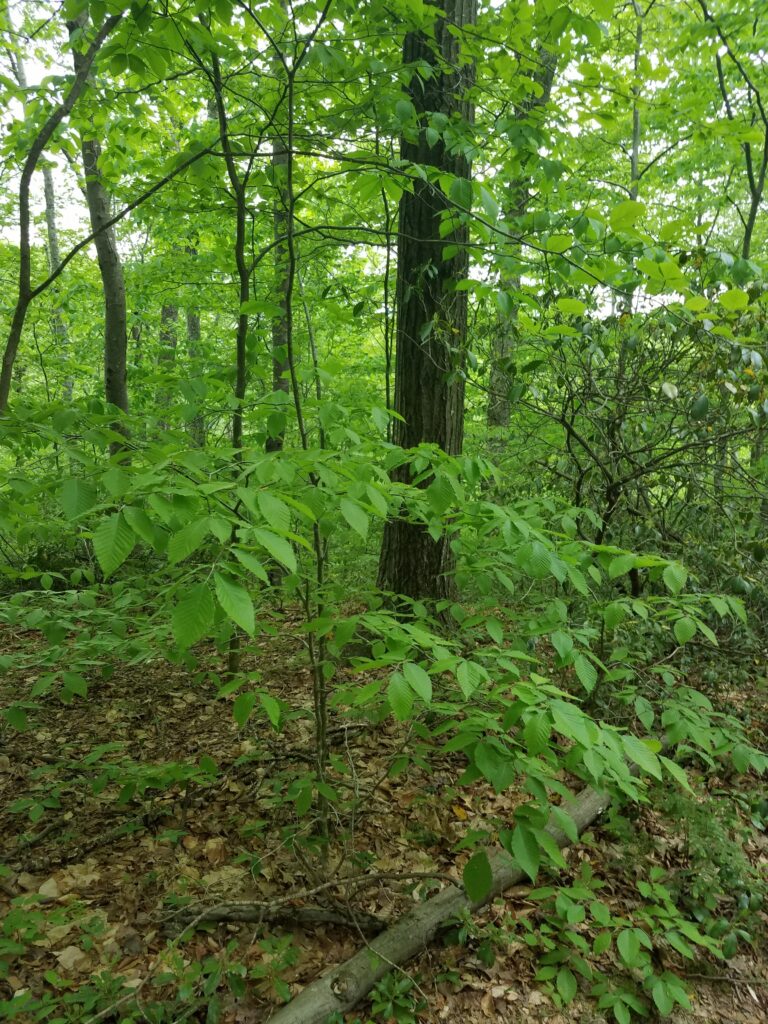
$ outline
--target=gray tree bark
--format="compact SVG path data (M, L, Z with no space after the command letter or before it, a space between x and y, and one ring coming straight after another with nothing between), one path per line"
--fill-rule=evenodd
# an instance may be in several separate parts
M94 239L104 295L104 383L106 400L122 412L127 414L129 406L127 386L127 321L126 296L122 264L117 245L114 227L105 227L111 216L111 203L98 166L101 149L98 139L81 138L81 152L85 181L85 190L92 232L97 232ZM74 43L73 60L76 73L81 71L84 58ZM83 18L76 22L68 22L70 37L75 39L83 24ZM120 433L126 433L126 426L117 421L114 426Z

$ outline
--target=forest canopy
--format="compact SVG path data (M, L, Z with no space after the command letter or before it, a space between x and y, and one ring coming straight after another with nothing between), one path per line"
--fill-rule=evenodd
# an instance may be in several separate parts
M0 709L0 902L0 1016L22 1021L386 1022L543 1019L629 1021L683 1014L703 999L717 1022L762 1020L766 1011L767 711L768 337L768 9L747 0L388 0L0 0ZM712 995L725 977L736 1003Z

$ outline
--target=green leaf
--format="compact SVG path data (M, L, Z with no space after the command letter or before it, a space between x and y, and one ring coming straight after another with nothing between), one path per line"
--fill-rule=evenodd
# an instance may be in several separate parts
M555 728L565 737L574 740L585 747L590 747L597 741L597 728L579 708L572 704L558 699L553 699L550 706Z
M510 851L521 869L527 874L531 881L535 882L540 866L540 850L535 835L526 826L518 824L513 831L510 847Z
M577 992L577 984L575 976L569 968L563 967L558 972L556 980L556 988L564 1003L568 1003L573 1000Z
M489 617L485 623L488 634L495 643L500 645L503 643L504 635L502 623L496 617Z
M59 500L66 518L71 522L83 515L96 504L96 488L91 482L72 477L63 481L59 493Z
M640 937L638 934L638 929L632 928L620 930L617 940L617 949L622 960L629 967L637 967L641 965L640 948Z
M93 545L96 556L105 578L109 577L129 556L135 544L135 535L123 516L122 512L118 512L103 520L93 534Z
M619 203L611 210L610 217L610 223L614 230L619 231L633 227L645 212L645 205L641 202L634 200L626 200Z
M470 210L472 205L473 190L471 181L463 177L454 177L450 185L449 192L449 196L452 202L462 209Z
M415 663L411 662L405 662L402 668L403 675L416 694L427 704L431 703L433 690L431 678L423 668Z
M281 499L267 491L259 490L256 496L256 500L260 511L269 526L283 533L289 533L291 524L291 513L287 504Z
M578 841L578 829L575 821L561 806L553 806L551 809L551 815L554 826L555 824L572 843Z
M390 678L387 691L388 701L397 721L406 721L411 717L414 701L413 690L400 672L393 672Z
M662 777L661 768L657 755L641 739L631 734L624 734L621 739L627 757L647 773L661 781Z
M695 634L697 630L697 625L694 619L685 616L678 619L674 625L674 633L678 643L682 645L688 642Z
M225 614L248 634L253 635L255 628L255 619L253 603L250 595L244 587L233 579L216 572L214 575L216 595L218 601Z
M347 498L342 498L340 504L340 510L344 518L351 528L364 539L368 537L369 521L369 517L365 511L355 502Z
M575 660L574 665L575 671L577 676L587 692L591 693L595 686L598 678L597 669L593 663L583 655L579 655Z
M749 297L747 293L740 289L734 288L725 291L717 297L719 303L729 312L733 312L745 309L749 303Z
M12 705L3 710L3 716L8 723L15 729L20 732L26 731L29 726L26 712L23 708L17 705Z
M270 722L274 729L278 729L280 725L282 710L280 703L270 695L260 691L258 695L260 703L265 711Z
M672 1011L674 1007L674 1002L668 993L665 982L661 979L657 979L653 984L651 991L654 1002L659 1012L663 1016L668 1016Z
M572 652L574 647L574 643L571 636L559 630L552 633L550 638L552 643L560 658L565 661Z
M696 398L692 404L690 410L691 418L695 420L705 420L708 414L710 406L709 397L705 394L701 393Z
M480 902L486 899L491 890L493 879L492 869L486 852L481 850L474 853L465 866L463 872L463 880L464 888L469 899L474 903Z
M670 563L665 568L662 575L665 584L670 592L676 596L682 591L687 581L687 570L681 565L677 563Z
M292 546L288 540L266 529L259 528L254 530L254 535L259 544L263 546L275 560L281 563L291 572L297 572L297 563L295 553Z
M174 638L179 648L186 649L192 646L205 636L212 626L214 615L214 602L209 588L204 584L197 584L186 590L172 611L171 624Z
M233 704L233 717L238 727L242 729L250 717L257 702L257 695L252 692L245 692L238 695Z
M609 949L611 945L611 932L606 930L598 933L595 938L593 944L593 953L597 956L601 955Z
M208 533L208 521L207 517L192 522L170 537L168 543L167 552L169 563L175 565L182 561L199 548Z
M529 754L535 756L547 748L551 730L551 723L550 716L545 712L532 712L526 721L523 730L523 737Z
M78 673L70 672L64 672L62 676L63 686L67 692L74 694L83 698L87 697L88 685L87 681L83 676Z
M636 556L629 554L623 554L612 559L608 566L608 575L610 579L615 579L625 574L635 567L636 561Z
M693 792L687 777L687 775L683 768L670 759L662 755L659 755L661 763L671 776L684 788L689 792Z

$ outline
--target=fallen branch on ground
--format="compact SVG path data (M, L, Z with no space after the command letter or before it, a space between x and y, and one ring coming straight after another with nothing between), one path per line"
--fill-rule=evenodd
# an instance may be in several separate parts
M305 987L299 995L270 1018L270 1024L324 1024L330 1015L349 1011L393 968L399 967L421 952L436 935L458 916L467 911L477 911L497 895L523 880L526 876L513 859L501 848L488 851L494 881L486 897L474 903L459 886L449 885L436 895L406 914L345 963L330 970ZM587 788L563 808L571 816L580 834L610 805L610 797ZM571 840L550 820L546 828L560 847L568 846Z

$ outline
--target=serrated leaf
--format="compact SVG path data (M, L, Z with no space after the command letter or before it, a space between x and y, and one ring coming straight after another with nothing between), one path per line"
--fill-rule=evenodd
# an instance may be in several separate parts
M259 510L269 526L283 533L289 532L291 523L291 514L288 505L281 499L267 491L261 490L257 492L256 499Z
M644 771L661 781L662 777L661 768L657 755L640 739L631 734L626 734L621 737L622 744L628 758Z
M208 533L208 522L207 517L190 523L174 534L169 538L167 552L169 564L175 565L182 561L199 548Z
M257 697L255 693L251 692L244 692L237 696L233 704L233 717L238 727L241 728L246 724L252 713L257 701Z
M585 747L591 747L596 740L596 727L581 710L574 705L558 699L551 701L550 707L555 728L565 737L576 741Z
M398 721L406 721L411 717L414 701L413 690L400 672L394 672L391 676L388 686L387 695L390 706L395 716Z
M280 725L282 709L279 701L268 694L261 692L258 695L259 701L265 711L272 726L277 730Z
M93 534L93 545L96 556L105 578L109 577L129 556L135 544L135 535L121 512L117 512L101 522Z
M481 850L472 855L463 870L463 883L466 894L473 903L483 901L490 893L493 882L493 876L491 866L486 852Z
M623 554L612 559L608 566L608 575L610 579L615 579L629 572L636 565L636 556L629 554Z
M523 737L529 754L534 756L542 752L547 747L551 731L551 723L550 716L545 712L534 712L527 719L523 729Z
M673 778L689 792L693 792L684 769L673 761L663 755L659 755L660 761L664 767Z
M3 710L3 716L8 723L15 729L20 732L26 731L29 726L26 711L21 707L17 705L13 705Z
M678 643L682 645L688 642L695 634L697 630L697 625L694 619L685 616L676 620L674 627L674 633Z
M297 563L295 553L292 546L288 540L266 529L260 528L253 531L256 539L271 555L291 572L297 572Z
M427 704L431 703L433 690L431 679L426 671L420 666L412 662L405 662L402 668L403 674L408 683L417 695Z
M233 579L216 572L214 574L216 597L222 609L228 617L251 636L255 630L255 619L253 603L250 595L244 587Z
M553 822L572 843L578 841L578 829L575 821L561 806L554 806L550 809Z
M90 482L75 477L71 477L63 481L59 493L59 500L66 518L71 522L87 512L95 505L97 492L95 486Z
M535 835L526 827L518 824L513 831L510 847L510 851L521 869L527 874L531 881L535 882L540 867L540 850Z
M368 537L369 521L369 515L362 509L360 505L348 498L342 498L340 502L340 510L344 519L355 532L364 539Z
M687 581L687 570L681 565L677 563L670 563L664 569L662 574L663 580L667 588L673 595L677 596L683 589Z
M572 652L574 647L574 643L571 636L559 630L551 634L550 638L552 643L560 658L565 661Z
M209 588L204 584L198 584L189 588L180 598L173 610L171 618L172 633L177 644L182 650L191 647L206 635L212 625L214 616L214 602Z
M462 209L468 210L472 207L473 190L471 181L463 177L454 177L449 188L449 195L452 202Z
M597 682L598 675L596 666L584 655L579 655L575 660L574 665L575 671L577 676L587 692L591 693Z

